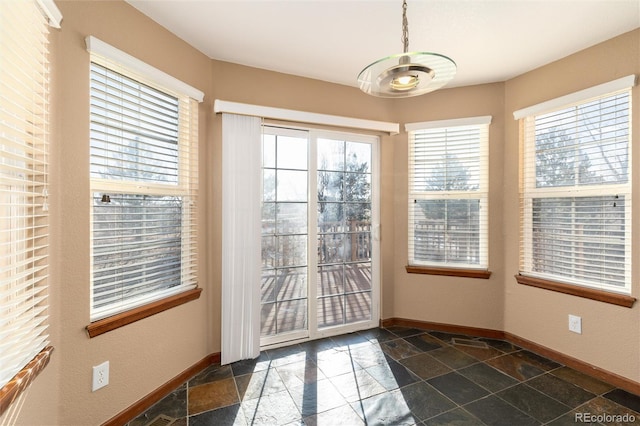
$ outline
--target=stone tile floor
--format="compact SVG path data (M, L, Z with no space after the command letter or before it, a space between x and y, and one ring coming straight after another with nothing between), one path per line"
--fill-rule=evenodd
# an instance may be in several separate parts
M130 422L129 426L145 426L160 415L175 419L174 426L227 425L425 425L554 425L599 424L612 425L640 424L640 396L632 394L504 341L399 327L375 329L264 351L259 358L224 366L213 365L193 377L139 417Z

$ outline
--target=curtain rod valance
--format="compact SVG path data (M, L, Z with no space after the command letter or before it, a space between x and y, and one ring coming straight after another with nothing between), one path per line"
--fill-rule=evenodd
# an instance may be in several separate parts
M42 10L43 10L48 20L50 26L57 29L61 28L61 22L63 17L60 11L53 0L37 0L37 2Z
M524 108L514 111L514 119L518 120L522 118L549 112L556 109L587 100L610 93L630 88L636 85L636 75L630 75L621 78L556 98Z
M492 116L479 116L475 117L470 117L432 121L409 123L405 123L405 129L407 132L412 131L438 128L453 127L469 126L490 124L492 120Z
M386 132L392 135L399 133L399 123L386 122L355 118L324 114L301 111L271 107L233 102L216 99L214 103L214 113L229 113L288 121L303 123L327 125L333 126Z
M185 95L201 103L205 97L203 92L160 70L124 52L93 36L86 36L85 41L88 52L99 55L120 65L140 75L154 83L180 94Z

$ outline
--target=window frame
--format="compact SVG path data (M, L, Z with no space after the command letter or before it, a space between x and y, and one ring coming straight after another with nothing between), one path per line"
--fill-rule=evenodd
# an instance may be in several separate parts
M629 165L626 183L555 186L536 187L537 170L535 164L536 154L535 141L535 132L532 127L536 117L572 108L628 92L628 114L629 118L628 157L631 163L632 139L632 96L631 89L635 84L635 74L522 109L514 112L514 118L519 121L520 156L520 258L519 273L515 276L517 283L622 306L632 307L636 299L631 296L632 285L631 274L631 202L633 193L632 182L632 166ZM543 198L562 198L577 200L581 198L608 195L625 195L625 223L630 226L625 226L625 263L628 267L625 287L615 287L611 285L594 285L576 278L555 276L532 271L533 257L533 200Z
M405 128L408 134L408 148L409 152L408 173L408 263L405 268L408 273L488 279L491 275L489 268L488 220L489 200L488 192L489 182L489 129L492 118L490 115L464 118L414 123L406 123ZM418 200L456 200L460 199L479 199L479 264L460 264L448 262L415 261L414 250L415 233L413 213L414 205ZM415 140L414 135L421 130L448 130L459 131L465 128L473 128L479 132L478 147L478 188L474 190L430 191L412 191L412 184L415 175L413 155Z
M92 242L94 235L93 225L94 210L93 197L95 193L156 196L176 196L182 199L181 210L180 277L180 285L166 289L156 289L150 294L134 298L120 307L113 304L106 308L97 310L94 307L94 296L93 241L91 245L91 261L90 324L86 327L89 337L93 337L190 301L198 299L202 290L198 286L197 267L198 173L198 103L203 101L204 94L198 90L103 42L92 36L86 38L87 49L90 54L90 61L111 72L122 74L126 78L177 99L177 128L178 140L177 151L174 158L177 169L177 180L171 183L151 182L144 179L124 179L120 180L90 176L90 191L93 199L90 204L91 226L90 236Z

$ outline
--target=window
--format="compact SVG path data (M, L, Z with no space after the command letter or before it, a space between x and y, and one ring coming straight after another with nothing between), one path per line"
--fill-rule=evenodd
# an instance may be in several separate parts
M622 79L596 88L516 113L516 118L521 118L521 131L523 142L523 155L521 175L521 232L520 267L521 275L549 281L613 292L631 293L631 170L630 166L631 94L629 79Z
M92 278L91 321L99 320L197 287L197 143L197 101L179 91L167 88L119 63L94 51L101 46L99 41L92 38L87 42L92 48L90 74L90 145L91 209L91 258Z
M49 115L49 86L48 41L49 25L59 27L60 15L53 2L20 1L2 3L2 31L0 79L2 95L0 99L0 393L0 414L31 381L48 362L52 349L49 345L48 322L48 172Z
M409 266L419 267L488 270L488 256L487 230L488 222L488 129L492 117L476 117L463 119L407 124L406 128L409 134Z

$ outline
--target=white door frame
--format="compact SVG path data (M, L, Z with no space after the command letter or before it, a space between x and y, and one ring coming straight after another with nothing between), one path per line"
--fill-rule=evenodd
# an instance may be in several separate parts
M376 136L326 130L310 129L299 127L285 127L274 125L264 125L273 129L280 129L303 130L308 132L308 223L307 265L308 271L307 288L307 330L299 331L260 338L261 349L268 349L357 331L377 327L380 319L381 256L380 247L380 138ZM318 239L317 226L317 138L337 139L352 142L369 143L371 147L371 272L372 287L371 292L371 320L331 327L318 330L317 323L317 270L318 266L317 243Z

